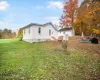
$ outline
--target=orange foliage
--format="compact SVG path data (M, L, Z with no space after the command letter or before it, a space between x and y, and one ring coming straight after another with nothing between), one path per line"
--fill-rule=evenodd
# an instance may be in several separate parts
M77 18L74 24L75 24L75 28L77 32L79 28L80 29L81 28L83 32L83 29L85 34L91 33L89 34L97 33L95 34L100 34L100 31L97 26L100 22L100 1L97 1L97 0L94 2L93 2L90 0L84 0L81 4L81 5L77 10Z
M72 26L74 21L75 21L76 17L76 10L78 6L77 3L78 5L78 0L69 0L65 2L64 7L64 16L62 18L62 23L64 27L66 27L70 25Z
M18 31L18 37L22 37L23 33L23 29L21 27Z

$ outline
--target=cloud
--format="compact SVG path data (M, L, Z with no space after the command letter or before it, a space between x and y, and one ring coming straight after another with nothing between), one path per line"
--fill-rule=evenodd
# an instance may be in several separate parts
M59 21L59 17L55 16L50 16L52 17L45 17L46 20L52 22L54 24L59 25L60 19Z
M63 7L63 2L59 1L51 1L47 3L50 4L46 7L49 8L57 8L62 9Z
M55 8L62 9L63 7L63 2L59 1L49 1L51 2L47 2L47 6L40 6L42 5L33 6L33 8L40 9L44 9L45 8L46 9L51 8Z
M0 11L4 11L7 10L7 9L9 5L7 1L0 1Z

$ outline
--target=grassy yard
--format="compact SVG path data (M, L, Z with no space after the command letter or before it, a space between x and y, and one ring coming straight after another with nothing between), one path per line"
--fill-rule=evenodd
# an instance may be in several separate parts
M55 42L50 42L36 43L32 43L32 44L21 41L18 41L18 39L3 39L1 40L0 41L0 80L100 80L100 58L85 51L82 51L69 48L67 52L64 52L64 51L61 46L61 45Z

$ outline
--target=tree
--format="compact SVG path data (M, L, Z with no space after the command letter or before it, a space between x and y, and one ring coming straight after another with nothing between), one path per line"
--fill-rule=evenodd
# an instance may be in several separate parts
M16 33L14 31L13 33L11 29L7 29L5 28L4 30L0 30L0 39L3 38L4 39L11 38L15 38L16 37Z
M62 17L62 21L63 27L73 26L73 22L75 21L76 17L76 10L78 6L78 0L69 0L65 2L64 7L64 12Z
M23 35L23 29L21 27L18 31L18 36L20 39Z
M9 38L9 34L10 36L12 34L12 30L4 28L6 29L2 30L2 38Z
M74 34L74 27L73 27L74 25L73 24L76 19L77 15L76 17L76 10L78 6L78 0L67 0L64 5L64 11L62 12L64 12L62 17L61 18L61 23L63 28L70 27L72 27L73 29L73 36Z
M74 24L75 24L75 28L77 33L77 29L80 28L81 28L81 33L83 31L86 35L89 34L94 34L95 31L95 33L98 32L96 33L100 32L96 30L99 30L98 27L99 29L98 25L100 22L100 14L99 16L100 12L100 1L98 0L84 0L81 4L81 5L77 10L77 18ZM81 24L80 26L78 25Z
M2 30L0 30L0 40L2 37Z

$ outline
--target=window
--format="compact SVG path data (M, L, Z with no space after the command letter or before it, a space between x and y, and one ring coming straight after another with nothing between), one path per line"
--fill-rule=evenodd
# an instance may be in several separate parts
M49 35L51 35L51 30L49 30Z
M38 29L38 33L41 34L41 28L39 27Z

